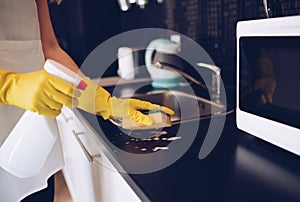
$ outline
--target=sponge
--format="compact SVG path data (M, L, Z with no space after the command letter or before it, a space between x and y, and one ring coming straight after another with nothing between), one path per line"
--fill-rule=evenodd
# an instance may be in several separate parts
M170 116L164 112L160 110L151 110L153 111L142 112L152 118L153 122L154 123L150 126L145 127L145 126L140 125L129 119L123 119L122 122L122 128L130 130L139 130L152 129L156 129L160 128L169 127L172 125Z

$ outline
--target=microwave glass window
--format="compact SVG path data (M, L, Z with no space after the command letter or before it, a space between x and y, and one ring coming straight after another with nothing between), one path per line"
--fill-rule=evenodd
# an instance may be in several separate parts
M300 128L300 36L278 37L271 37L241 37L240 40L239 54L240 64L240 76L239 80L240 86L239 101L240 109L244 111L256 114L263 117L299 128Z

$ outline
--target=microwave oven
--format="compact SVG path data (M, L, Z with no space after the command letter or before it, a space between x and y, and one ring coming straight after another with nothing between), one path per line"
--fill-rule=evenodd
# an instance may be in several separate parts
M300 16L294 16L290 17L282 17L237 22L237 98L236 103L237 127L246 132L300 156Z

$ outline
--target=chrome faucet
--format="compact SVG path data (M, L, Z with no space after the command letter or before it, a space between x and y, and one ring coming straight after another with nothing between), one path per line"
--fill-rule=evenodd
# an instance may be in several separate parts
M177 71L179 74L188 79L194 83L202 87L202 88L209 89L213 91L212 97L212 101L220 103L220 99L221 89L220 91L221 85L221 71L220 67L214 65L203 63L196 63L197 66L203 68L205 68L213 72L212 75L212 82L211 86L208 86L197 80L190 75L186 73L179 68L174 65L167 64L162 62L155 62L154 66L161 69L165 69Z
M219 100L220 99L221 89L221 68L217 66L209 64L203 63L196 63L197 66L205 68L210 70L213 71L212 78L212 86L211 84L212 89L215 93L213 95L215 100Z

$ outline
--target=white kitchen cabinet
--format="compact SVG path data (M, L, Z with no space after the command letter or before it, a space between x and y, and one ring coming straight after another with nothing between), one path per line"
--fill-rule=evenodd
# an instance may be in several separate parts
M90 166L81 148L73 134L74 126L73 118L73 114L68 111L64 109L61 115L57 119L59 128L61 135L62 144L64 153L65 165L63 169L64 176L71 195L74 201L75 202L95 202L94 197L95 199L93 187L92 176Z
M119 172L115 168L108 158L104 154L102 150L103 145L99 145L99 142L95 142L95 138L90 138L95 134L87 127L81 121L70 109L64 108L61 115L57 118L60 130L65 160L65 166L63 171L67 185L74 202L120 202L118 201L127 202L132 202L141 201L137 195L128 184Z
M92 165L92 174L93 178L94 186L98 190L95 190L95 197L96 201L111 202L109 201L120 202L134 202L141 201L136 194L127 183L116 169L112 166L111 162L107 159L105 155L102 154L100 162L98 162Z

